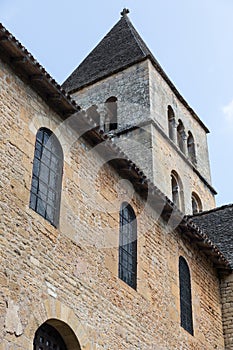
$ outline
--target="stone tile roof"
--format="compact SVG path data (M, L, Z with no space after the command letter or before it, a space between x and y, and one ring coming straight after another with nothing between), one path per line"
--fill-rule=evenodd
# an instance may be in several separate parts
M177 97L207 133L209 133L209 130L181 95L164 71L137 31L126 14L125 13L122 17L93 50L84 60L65 81L62 85L62 87L71 94L80 89L96 82L113 74L123 70L132 65L147 59L149 59Z
M197 214L192 217L192 221L198 225L202 230L210 239L220 250L224 255L230 263L233 269L233 204L228 204L230 205L225 205L208 211Z
M150 198L149 204L154 210L162 211L160 216L166 221L176 223L178 229L182 229L182 234L192 240L213 261L215 267L222 271L231 271L231 266L226 258L219 249L208 237L190 218L183 215L178 209L144 174L122 151L113 141L103 136L103 132L98 131L99 126L87 112L80 110L80 107L72 99L69 94L62 89L56 82L22 45L10 34L2 24L0 24L0 58L4 60L15 72L21 78L33 88L45 101L49 105L64 118L69 120L69 127L74 128L92 145L102 144L101 151L101 156L107 155L107 159L112 159L111 164L122 177L129 179L140 196L148 200L148 193Z
M63 87L68 91L76 90L84 86L129 66L144 59L152 54L133 26L128 17L125 14L117 23L86 58L68 78L63 84Z

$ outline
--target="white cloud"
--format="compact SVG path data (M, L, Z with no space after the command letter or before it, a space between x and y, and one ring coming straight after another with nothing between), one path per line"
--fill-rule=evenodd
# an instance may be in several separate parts
M229 124L227 125L233 128L233 99L228 105L224 106L222 110L224 114L226 122Z

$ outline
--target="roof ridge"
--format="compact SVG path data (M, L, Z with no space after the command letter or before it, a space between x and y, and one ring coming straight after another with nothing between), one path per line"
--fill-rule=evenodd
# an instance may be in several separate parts
M125 19L128 26L130 30L130 31L139 47L145 57L146 57L149 55L145 52L144 51L141 44L140 43L138 38L135 34L134 32L135 30L132 23L128 17L123 18Z
M219 207L212 208L212 209L200 212L193 215L190 215L191 218L194 218L199 216L206 215L210 213L222 210L226 210L224 209L233 207L233 203L228 203L230 204L225 204Z

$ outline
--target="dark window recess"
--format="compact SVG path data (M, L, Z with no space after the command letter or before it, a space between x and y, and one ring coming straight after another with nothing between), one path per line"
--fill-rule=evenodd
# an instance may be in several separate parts
M119 251L119 278L128 284L132 288L136 289L137 272L137 226L136 217L134 212L131 206L127 203L123 203L120 212L120 228Z
M67 350L67 348L64 342L64 341L59 333L55 328L50 325L46 323L43 324L43 325L39 327L35 334L35 335L33 343L33 350L52 350L50 349L57 350Z
M106 115L105 124L104 129L105 127L105 132L116 130L118 126L117 117L117 98L115 97L111 97L107 99L105 103L106 109Z
M181 326L192 335L193 335L193 328L192 307L191 285L190 273L188 265L186 261L183 257L179 257L179 273L180 295L180 308Z
M56 227L59 221L60 203L61 189L63 165L63 152L60 144L57 138L49 129L42 128L37 131L34 157L32 178L30 200L30 207Z

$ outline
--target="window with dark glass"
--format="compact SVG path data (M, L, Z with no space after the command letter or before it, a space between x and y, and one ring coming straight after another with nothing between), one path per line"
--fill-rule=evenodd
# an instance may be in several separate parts
M120 229L119 252L119 278L128 284L132 288L136 289L137 272L137 226L136 217L134 211L131 206L127 203L123 203L121 207L120 214Z
M52 349L57 350L67 350L67 348L63 339L60 334L55 328L50 325L46 323L45 323L39 327L35 334L34 340L33 343L33 350L48 350Z
M179 257L179 275L180 297L180 318L181 326L192 335L193 335L193 328L192 307L191 285L190 271L188 265L186 261L183 257Z
M57 227L59 220L62 175L63 167L63 153L62 148L56 136L49 130L45 128L42 128L37 131L34 156L30 200L30 207L56 227Z

